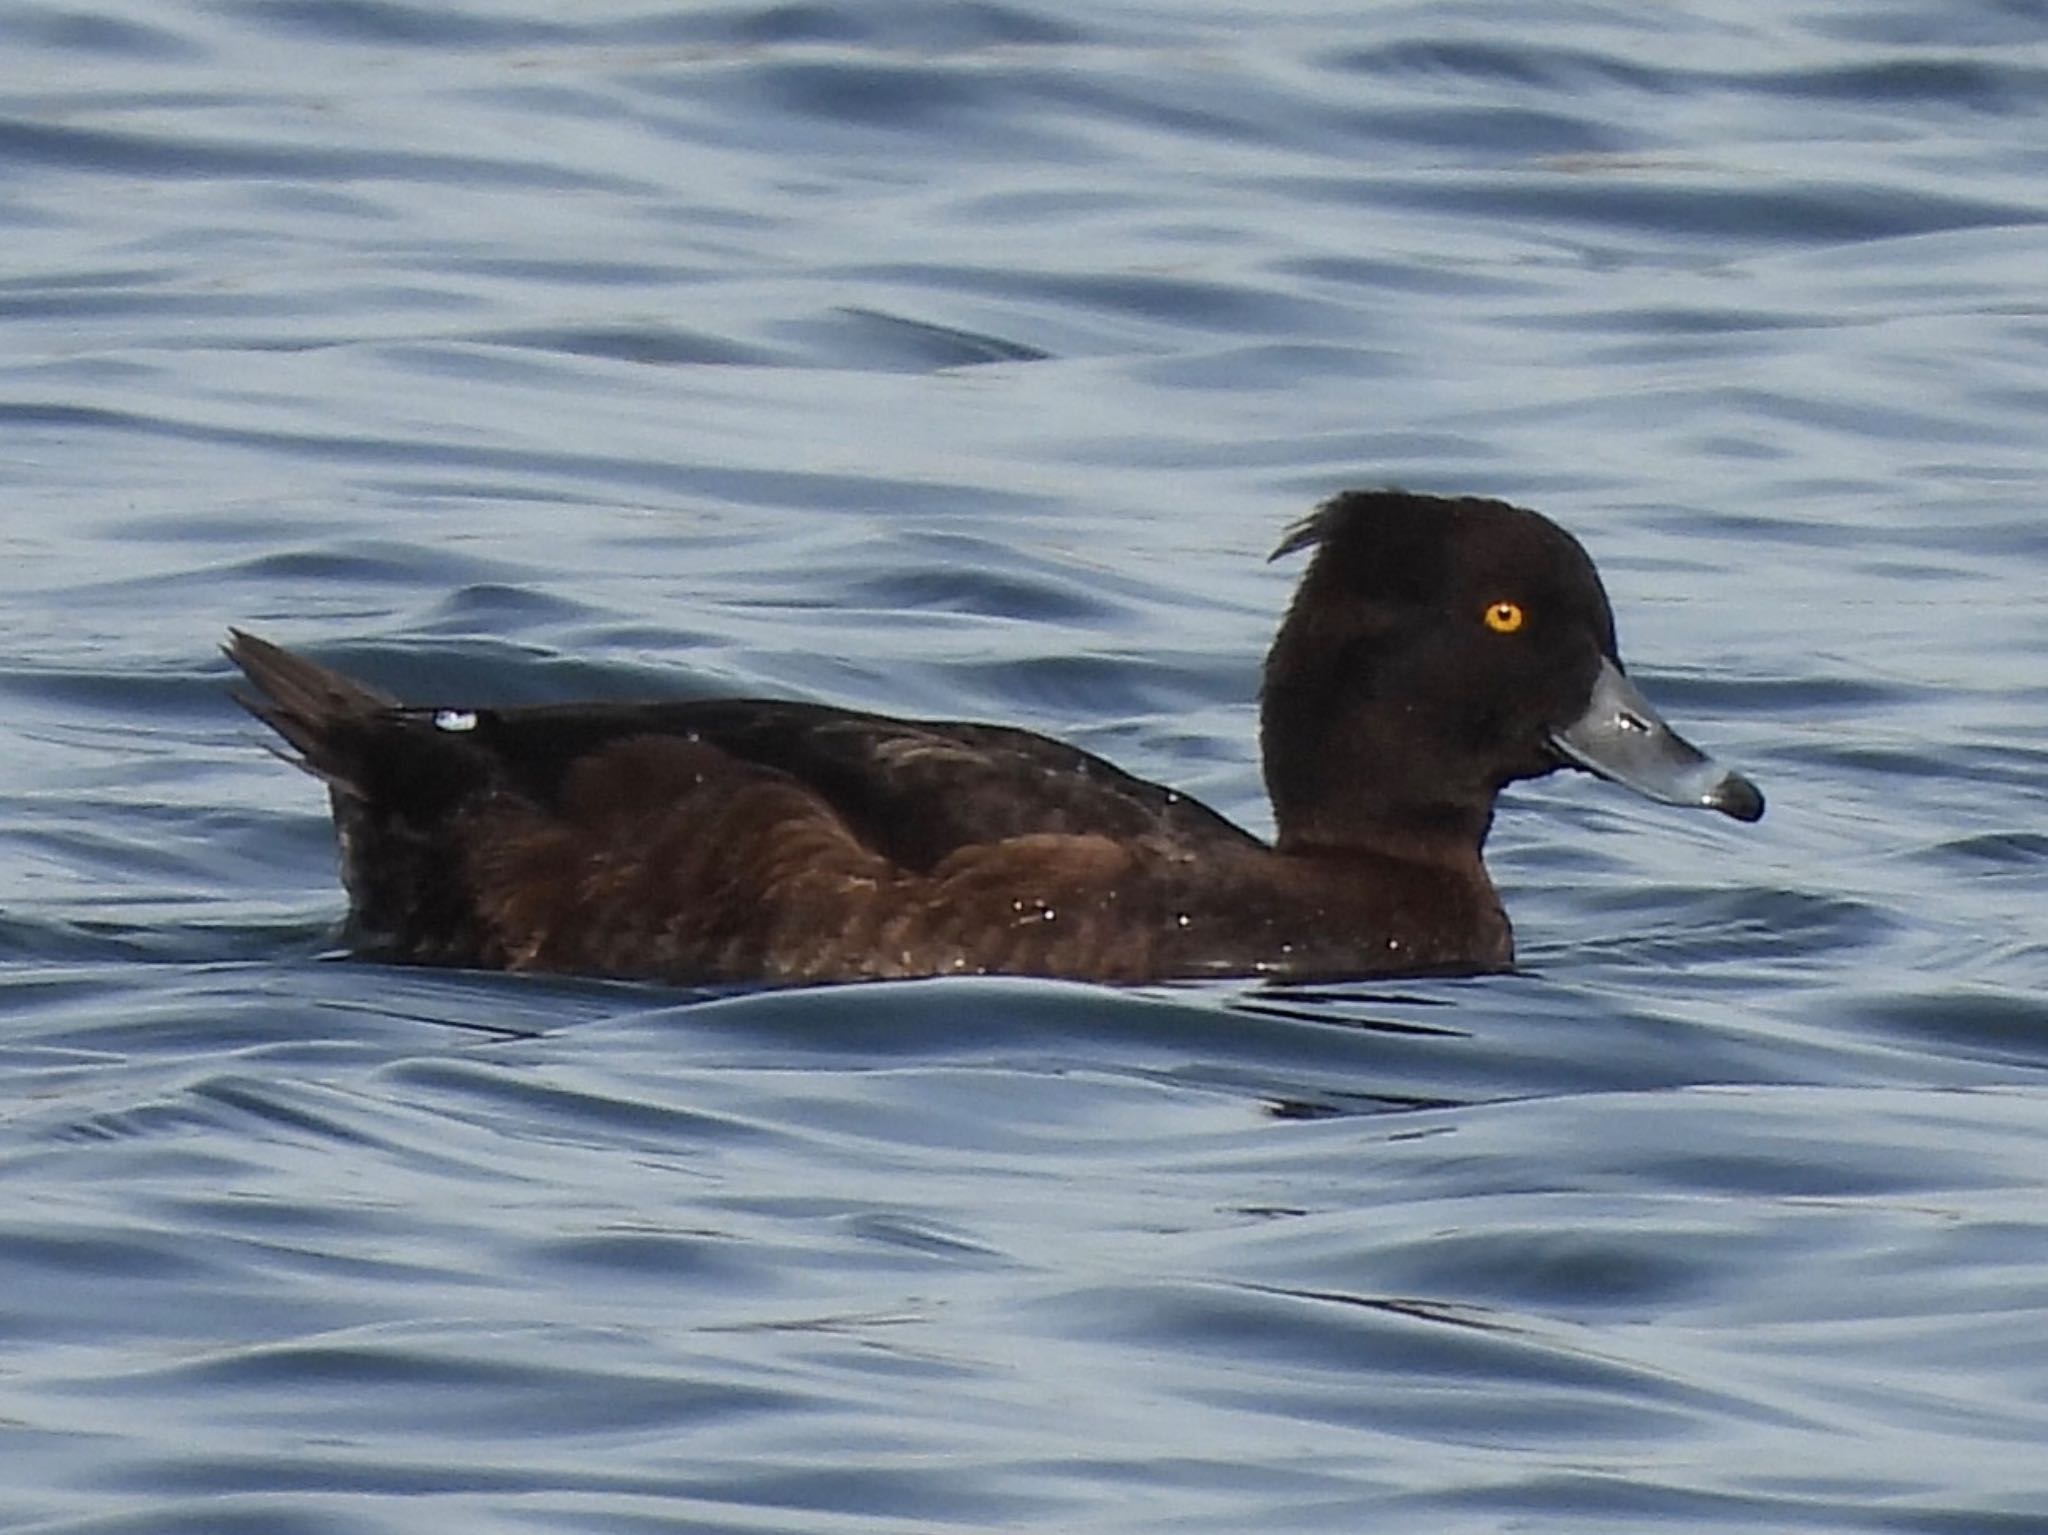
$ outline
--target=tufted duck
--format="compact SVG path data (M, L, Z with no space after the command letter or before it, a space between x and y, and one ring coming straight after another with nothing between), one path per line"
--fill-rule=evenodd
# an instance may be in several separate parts
M1124 982L1206 974L1305 978L1505 969L1514 960L1510 927L1480 856L1498 793L1506 783L1577 766L1654 798L1756 821L1763 797L1673 733L1623 673L1606 593L1578 541L1537 513L1497 501L1381 491L1341 493L1290 529L1274 556L1314 551L1264 667L1260 739L1278 836L1270 846L1201 804L1053 739L997 725L899 720L797 701L716 700L507 708L413 706L238 630L225 650L257 692L237 699L288 743L291 760L328 783L357 947L406 962L712 982L811 982L990 971Z

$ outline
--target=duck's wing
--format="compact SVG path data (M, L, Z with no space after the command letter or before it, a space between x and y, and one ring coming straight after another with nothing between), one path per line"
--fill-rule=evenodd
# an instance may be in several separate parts
M736 771L778 775L800 787L837 815L859 840L900 867L923 872L961 849L1037 835L1092 835L1194 857L1218 844L1259 847L1258 840L1195 799L1132 775L1085 751L1021 729L979 724L903 720L791 700L706 700L644 704L544 706L501 710L396 710L393 725L462 735L465 749L488 755L504 778L541 803L556 802L573 772L630 742L661 739L715 752Z

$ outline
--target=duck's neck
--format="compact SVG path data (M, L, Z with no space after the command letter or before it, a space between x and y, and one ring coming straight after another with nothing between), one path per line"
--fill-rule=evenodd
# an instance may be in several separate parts
M1361 795L1357 801L1308 807L1282 804L1276 795L1276 849L1283 854L1332 859L1387 858L1441 868L1462 874L1483 873L1482 848L1491 823L1491 808L1440 801L1398 802L1368 801Z
M1262 768L1273 808L1279 851L1375 854L1459 869L1477 863L1492 820L1496 786L1467 780L1412 738L1414 723L1369 710L1332 711L1325 700L1269 685L1261 701Z

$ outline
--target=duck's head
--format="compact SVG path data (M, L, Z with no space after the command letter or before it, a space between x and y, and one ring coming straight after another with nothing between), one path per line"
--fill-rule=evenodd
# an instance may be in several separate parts
M1263 766L1283 849L1438 841L1474 847L1483 840L1500 787L1572 765L1663 802L1712 809L1747 822L1763 815L1763 796L1748 780L1714 762L1671 729L1625 674L1607 596L1591 560L1573 537L1541 515L1503 502L1383 490L1340 493L1290 529L1273 558L1309 548L1313 554L1266 663L1262 700Z

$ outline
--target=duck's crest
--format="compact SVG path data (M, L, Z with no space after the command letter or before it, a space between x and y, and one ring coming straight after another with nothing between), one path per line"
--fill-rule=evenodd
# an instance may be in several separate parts
M1413 500L1410 493L1399 487L1387 486L1371 490L1349 490L1330 497L1309 513L1288 526L1280 543L1268 558L1268 563L1313 546L1334 540L1372 510L1393 501Z

